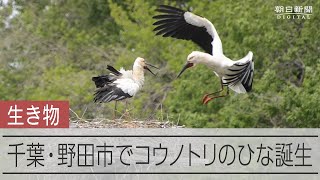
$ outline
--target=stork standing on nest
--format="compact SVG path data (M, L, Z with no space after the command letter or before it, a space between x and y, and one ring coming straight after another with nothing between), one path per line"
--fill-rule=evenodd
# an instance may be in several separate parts
M161 5L155 10L163 14L154 16L153 18L158 20L153 24L157 27L153 30L156 31L156 35L161 35L164 37L171 37L179 39L190 40L199 45L206 53L197 51L193 51L187 58L187 62L179 74L178 77L188 68L195 66L197 64L203 64L212 70L219 78L221 82L221 89L216 92L204 95L202 101L204 105L215 98L224 97L229 95L229 88L238 93L243 93L250 92L252 88L254 65L253 58L253 54L251 51L242 59L235 61L231 60L223 54L222 44L218 34L215 28L211 22L205 18L201 17L189 12L173 7L165 5ZM223 95L220 95L225 85L227 88L227 93Z
M97 89L95 93L94 102L99 103L107 103L115 100L114 118L115 117L117 105L117 101L125 100L125 99L133 97L136 93L140 90L144 83L144 68L150 72L155 75L148 67L149 66L159 69L151 64L146 63L143 58L138 57L135 61L133 65L133 70L126 70L122 68L118 72L118 70L108 64L107 69L112 72L108 75L102 75L95 77L91 77L95 84Z

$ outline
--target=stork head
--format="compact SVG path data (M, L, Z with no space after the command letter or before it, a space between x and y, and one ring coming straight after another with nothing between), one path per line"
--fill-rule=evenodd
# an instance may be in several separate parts
M197 63L198 65L199 60L199 56L200 56L199 52L195 51L193 52L188 55L186 64L185 64L180 72L177 77L177 78L180 77L181 74L187 69L196 65Z
M155 66L148 63L146 63L146 62L143 58L139 57L135 60L134 66L135 68L135 66L138 67L148 70L151 74L155 75L149 68L148 66L153 67L157 69L160 69Z

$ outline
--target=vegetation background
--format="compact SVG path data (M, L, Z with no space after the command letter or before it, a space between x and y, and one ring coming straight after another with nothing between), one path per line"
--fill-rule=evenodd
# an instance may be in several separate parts
M320 1L315 0L297 1L272 0L268 1L244 0L237 1L229 0L182 0L176 1L135 0L0 0L0 100L70 100L71 109L80 114L85 111L84 117L89 119L100 118L112 118L113 104L94 104L92 101L95 88L91 76L108 73L106 69L107 64L113 65L117 68L124 67L130 70L136 57L143 57L151 63L161 67L156 78L146 72L146 80L144 88L130 101L131 113L134 118L145 120L154 119L168 119L190 127L320 127L320 19ZM253 90L250 94L236 94L232 92L229 97L214 100L206 106L201 104L201 99L204 93L219 89L219 80L210 70L200 65L189 70L180 79L174 79L185 61L188 54L194 50L202 50L191 42L155 36L153 30L155 10L158 4L167 4L189 10L208 19L215 25L223 44L224 54L233 59L240 59L250 50L254 53L255 71ZM312 19L276 19L275 6L313 6Z

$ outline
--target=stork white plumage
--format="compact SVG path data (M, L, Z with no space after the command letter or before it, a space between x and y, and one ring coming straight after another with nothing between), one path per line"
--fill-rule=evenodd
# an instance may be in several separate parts
M161 5L155 10L163 14L154 16L153 18L158 20L153 24L157 27L153 30L156 31L156 35L161 35L164 37L171 37L179 39L190 40L199 45L206 53L197 51L193 51L187 58L187 62L179 74L178 77L188 68L192 67L197 64L203 64L210 68L220 78L221 84L221 89L218 91L213 93L207 94L203 97L202 101L205 105L210 101L215 98L227 96L229 93L229 88L238 93L245 93L251 91L252 87L254 66L253 58L253 54L251 51L242 59L234 61L224 55L221 41L215 28L211 22L205 18L201 17L189 12L173 7L165 5ZM227 86L227 93L224 95L220 95L212 96L223 91L223 86Z
M99 103L107 103L112 101L116 101L115 104L115 112L116 110L116 105L117 101L118 101L133 97L142 87L144 83L144 68L150 72L155 75L148 67L149 66L156 68L158 68L150 64L146 63L143 58L137 57L133 65L133 70L126 70L122 68L118 71L113 67L108 64L107 69L112 72L108 75L103 75L92 77L92 81L94 81L97 89L94 98L94 102Z

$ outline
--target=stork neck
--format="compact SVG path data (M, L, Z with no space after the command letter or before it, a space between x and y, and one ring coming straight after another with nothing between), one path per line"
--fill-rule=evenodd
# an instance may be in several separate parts
M222 54L215 55L213 56L207 53L199 52L197 52L197 59L196 63L201 64L203 64L210 68L211 68L215 69L223 66L224 64L229 62L230 60L230 59L226 57Z
M142 66L135 64L134 63L133 70L133 80L138 84L140 85L138 86L142 86L144 83L144 68Z
M213 58L213 56L207 53L199 52L197 52L197 63L199 64L203 64L209 67L217 66L220 62L215 58Z

